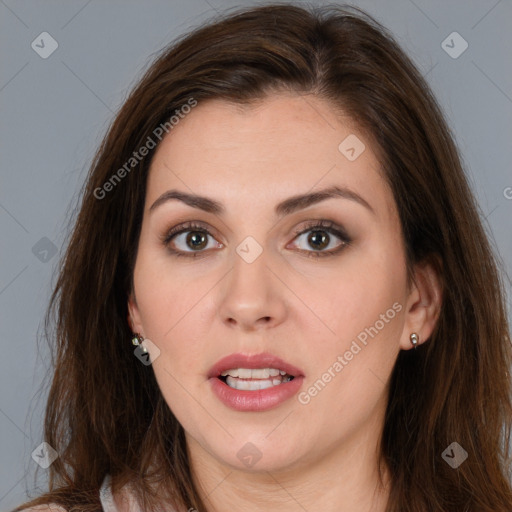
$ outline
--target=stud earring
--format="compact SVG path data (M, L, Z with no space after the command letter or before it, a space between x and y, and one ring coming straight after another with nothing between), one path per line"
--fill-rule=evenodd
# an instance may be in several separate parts
M144 338L138 333L134 333L134 335L132 339L132 344L136 346L141 346L141 344L144 340ZM144 346L142 346L142 350L145 354L146 353L148 352L146 347Z
M413 344L414 350L415 348L416 350L419 339L417 334L416 333L412 333L410 336L410 339L412 346Z

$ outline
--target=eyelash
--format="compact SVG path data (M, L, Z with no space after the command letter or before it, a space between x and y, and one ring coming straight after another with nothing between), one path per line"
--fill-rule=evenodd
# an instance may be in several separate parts
M334 235L339 238L342 242L337 248L329 251L306 251L302 250L299 252L306 252L308 257L316 258L336 255L352 242L352 241L341 227L332 221L324 220L310 221L304 226L294 232L294 239L301 235L311 231L324 231ZM194 222L188 222L173 228L164 234L162 238L162 242L165 247L177 257L185 257L192 258L201 257L205 251L195 251L185 252L169 248L170 241L177 235L191 231L199 232L214 237L202 224Z

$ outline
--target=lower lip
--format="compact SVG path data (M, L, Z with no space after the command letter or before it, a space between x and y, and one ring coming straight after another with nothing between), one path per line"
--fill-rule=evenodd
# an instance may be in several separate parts
M239 411L265 411L277 407L297 393L301 386L304 378L302 377L295 377L290 381L265 389L252 391L244 390L239 390L232 388L216 377L209 379L214 393L224 404L232 409Z

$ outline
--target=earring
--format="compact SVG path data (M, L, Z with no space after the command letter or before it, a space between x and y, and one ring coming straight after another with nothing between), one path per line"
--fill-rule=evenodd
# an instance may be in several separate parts
M415 348L416 350L419 339L417 334L416 333L412 333L410 336L410 339L412 346L413 344L414 350Z
M139 333L134 333L134 335L132 339L132 344L136 346L140 346L144 339ZM145 353L147 353L147 348L144 346L142 346L142 351Z

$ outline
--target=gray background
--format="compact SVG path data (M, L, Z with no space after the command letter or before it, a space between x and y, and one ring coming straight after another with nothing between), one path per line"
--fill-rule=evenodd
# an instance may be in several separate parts
M254 4L254 2L214 0L144 1L24 1L0 0L0 148L0 327L3 355L0 361L0 510L9 510L24 500L27 493L36 494L43 490L47 471L38 467L31 456L42 440L42 417L48 388L41 385L50 363L44 340L38 343L45 309L49 298L55 267L62 250L73 208L89 164L110 120L153 56L172 39L226 8ZM512 238L509 233L512 205L511 140L512 114L511 34L512 8L509 0L460 0L448 2L437 0L353 1L388 27L425 75L439 99L454 133L495 248L501 254L507 274L511 276ZM468 42L468 49L454 59L441 44L455 30ZM42 46L38 36L46 31L59 43L56 51L44 60L30 45L34 41ZM451 52L461 49L461 41L454 39ZM46 38L45 51L51 46Z

